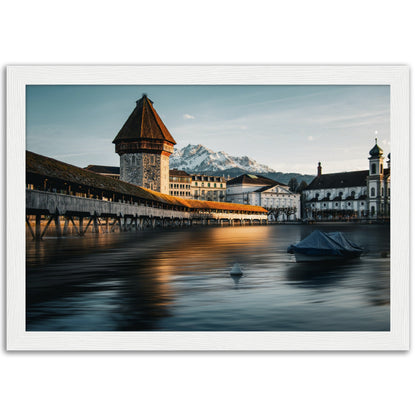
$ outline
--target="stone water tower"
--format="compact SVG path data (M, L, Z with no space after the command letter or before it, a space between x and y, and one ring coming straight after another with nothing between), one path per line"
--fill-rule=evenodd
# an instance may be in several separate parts
M165 194L169 194L169 158L173 151L173 147L176 143L157 113L153 107L153 103L144 93L142 98L136 102L137 105L113 141L115 145L115 151L120 155L120 180L152 190L160 192Z

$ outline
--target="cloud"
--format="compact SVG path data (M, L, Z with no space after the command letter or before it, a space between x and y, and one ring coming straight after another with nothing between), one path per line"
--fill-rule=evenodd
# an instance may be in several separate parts
M185 120L195 119L195 116L188 114L184 114L183 117Z
M307 139L309 141L315 141L316 139L316 138L312 136L308 136Z

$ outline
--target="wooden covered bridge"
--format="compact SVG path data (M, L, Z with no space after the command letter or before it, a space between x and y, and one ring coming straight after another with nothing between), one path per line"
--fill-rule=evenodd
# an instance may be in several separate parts
M267 223L267 210L262 207L228 203L201 201L179 198L153 191L95 173L46 157L27 151L26 156L26 217L27 229L34 239L40 240L48 232L60 237L74 231L77 235L83 235L88 231L99 233L103 232L139 230L161 227L177 227L214 224L218 225L229 224L251 225Z

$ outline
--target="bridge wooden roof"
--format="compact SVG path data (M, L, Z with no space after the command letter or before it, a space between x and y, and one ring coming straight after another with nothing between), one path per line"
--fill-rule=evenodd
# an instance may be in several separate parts
M144 94L141 99L137 101L137 105L113 141L113 143L117 143L122 140L153 139L165 140L175 145L176 142L153 107L153 102Z
M158 202L164 204L179 206L195 209L203 209L254 212L260 212L267 213L267 210L261 207L248 205L216 202L189 200L164 194L150 190L106 176L102 175L47 157L26 150L26 173L28 176L33 175L37 175L47 179L51 179L92 188L103 191L108 191L116 193L139 198L145 200Z

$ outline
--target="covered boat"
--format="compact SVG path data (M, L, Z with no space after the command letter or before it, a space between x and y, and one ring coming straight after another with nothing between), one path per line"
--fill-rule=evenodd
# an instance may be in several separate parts
M287 252L295 255L297 262L309 261L316 261L341 260L353 258L361 256L364 250L354 243L347 239L347 238L344 234L340 232L326 233L316 230L297 244L293 244L288 247Z

